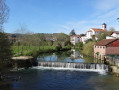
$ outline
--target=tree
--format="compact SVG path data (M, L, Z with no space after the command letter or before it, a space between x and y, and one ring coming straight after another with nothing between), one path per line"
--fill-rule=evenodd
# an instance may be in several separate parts
M70 36L75 35L76 35L75 32L74 28L72 31L71 29Z
M11 58L12 54L11 48L11 44L6 34L1 32L0 33L0 60L7 60Z
M5 0L0 0L0 31L4 31L3 30L2 28L4 23L7 22L9 14L9 9L5 2Z
M108 30L111 31L115 31L115 29L116 28L112 27Z
M80 42L75 45L75 46L79 48L79 50L83 50L83 42Z
M56 37L57 38L57 42L63 47L67 45L69 42L70 44L70 37L67 35L63 33L59 33Z
M85 34L80 34L81 36L85 36Z
M105 39L107 38L105 37L110 35L110 32L109 31L105 31L107 32L99 33L97 37L98 37L98 41Z
M7 60L11 58L12 54L11 48L11 44L6 34L2 32L3 30L3 25L8 19L9 14L8 16L9 12L9 9L5 2L5 0L0 0L0 60Z

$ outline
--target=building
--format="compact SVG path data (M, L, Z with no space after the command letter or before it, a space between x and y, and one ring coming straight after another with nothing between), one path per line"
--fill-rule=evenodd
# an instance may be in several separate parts
M113 31L110 36L107 36L106 39L114 39L119 38L119 31Z
M72 35L74 36L70 36L70 41L74 46L75 44L80 42L80 37L82 36L78 35Z
M92 36L95 36L95 39L99 39L97 37L99 33L103 33L103 32L107 31L107 26L104 22L102 25L102 26L101 30L100 28L92 28L88 31L86 33L86 38L88 39L92 39Z
M82 44L84 44L87 42L85 41L89 39L85 36L81 36L80 41L84 43Z
M97 59L102 59L103 61L104 57L104 56L109 55L119 55L119 39L106 39L102 40L98 42L94 45L94 57L99 58Z

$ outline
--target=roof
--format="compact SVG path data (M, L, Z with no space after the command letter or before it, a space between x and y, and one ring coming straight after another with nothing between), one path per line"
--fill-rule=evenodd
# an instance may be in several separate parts
M114 31L110 34L112 35L114 33L119 34L119 31Z
M106 25L106 23L101 24L104 25Z
M103 32L108 30L106 30L96 28L93 28L91 29L97 32Z
M81 35L73 35L73 37L81 37Z
M107 46L107 45L112 43L113 42L119 40L117 39L104 39L100 41L95 44L97 46Z
M92 32L90 29L88 32Z

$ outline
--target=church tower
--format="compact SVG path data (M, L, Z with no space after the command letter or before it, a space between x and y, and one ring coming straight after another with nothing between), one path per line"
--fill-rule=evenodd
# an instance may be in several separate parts
M102 25L102 29L105 30L107 30L107 26L104 22Z

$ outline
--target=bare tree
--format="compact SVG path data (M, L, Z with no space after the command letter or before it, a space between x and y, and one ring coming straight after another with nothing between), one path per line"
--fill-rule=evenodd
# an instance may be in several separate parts
M116 28L112 27L108 30L111 31L115 31L115 29Z
M4 23L7 22L9 15L9 9L5 2L5 0L0 0L0 30L1 32L3 28L2 28Z

